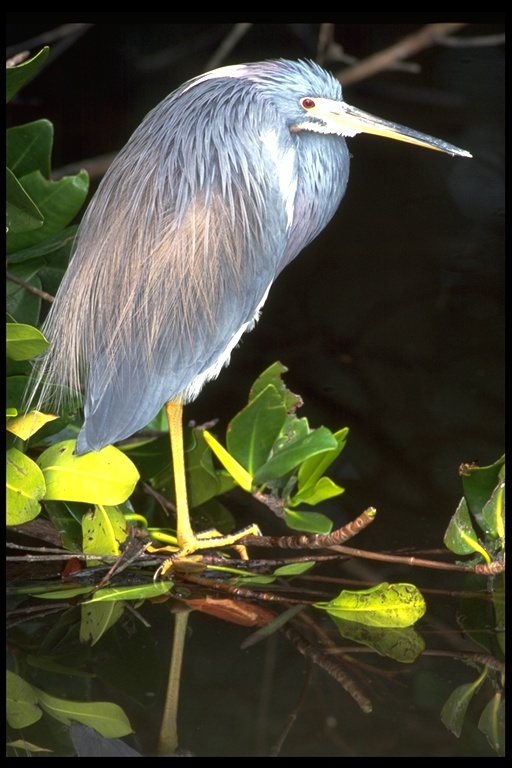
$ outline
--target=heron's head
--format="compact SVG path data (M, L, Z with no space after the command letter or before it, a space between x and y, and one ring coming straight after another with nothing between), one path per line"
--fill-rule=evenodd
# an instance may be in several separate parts
M278 59L260 62L222 67L195 78L184 85L183 92L207 81L215 82L218 89L226 88L230 78L250 83L253 87L271 101L291 132L307 131L321 134L351 137L361 133L377 135L460 156L471 157L470 153L446 142L398 124L377 117L349 105L343 100L341 84L333 75L309 59L296 61Z

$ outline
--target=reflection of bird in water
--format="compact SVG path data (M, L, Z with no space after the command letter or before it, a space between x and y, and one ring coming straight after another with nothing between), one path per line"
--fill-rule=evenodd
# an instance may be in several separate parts
M175 475L179 546L189 552L212 544L195 538L189 520L185 483L182 432L182 405L195 398L205 383L218 375L243 333L254 326L274 279L331 220L344 194L349 176L349 154L344 137L363 132L384 136L463 156L470 154L447 143L379 119L343 103L339 81L313 62L277 60L222 68L200 76L179 87L148 114L109 169L82 220L74 254L44 328L52 346L39 363L37 380L44 380L42 402L48 399L51 385L57 383L85 393L84 423L77 440L76 453L95 451L138 432L166 405L172 444ZM216 539L218 545L235 540L236 536Z

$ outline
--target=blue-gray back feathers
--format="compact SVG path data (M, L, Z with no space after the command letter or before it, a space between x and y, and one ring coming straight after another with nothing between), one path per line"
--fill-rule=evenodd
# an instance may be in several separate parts
M304 97L342 98L338 81L313 63L277 60L218 70L185 83L150 112L112 164L84 216L69 267L44 329L52 345L39 364L36 376L44 380L43 399L47 399L52 382L85 392L85 422L76 447L80 454L128 437L145 426L168 399L193 400L205 382L217 375L243 332L251 327L277 274L326 226L343 197L348 177L348 153L342 137L290 130L305 117L298 101Z

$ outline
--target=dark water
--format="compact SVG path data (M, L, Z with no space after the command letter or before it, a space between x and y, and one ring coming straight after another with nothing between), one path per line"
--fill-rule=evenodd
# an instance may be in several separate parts
M199 423L218 416L224 426L246 401L248 388L257 375L276 359L288 366L287 384L305 400L303 412L313 426L350 427L349 442L332 476L347 492L325 508L342 525L371 504L379 510L376 522L356 540L359 547L372 550L441 548L443 534L462 493L457 468L463 460L491 464L503 453L504 357L504 50L499 44L482 47L433 47L416 55L421 73L389 72L345 89L345 100L375 114L429 133L473 152L473 160L459 159L372 137L350 139L351 177L345 200L327 230L278 278L258 325L234 353L230 367L188 407L187 416ZM361 676L375 709L365 716L347 694L324 671L314 668L295 722L283 744L281 755L372 756L495 756L476 724L492 692L487 681L470 705L462 737L456 739L441 722L440 709L454 688L477 678L477 670L455 657L458 651L477 652L478 646L462 636L457 623L457 607L465 583L463 577L356 562L330 570L336 578L413 581L428 595L428 614L419 626L429 650L413 665L399 667L372 654L353 654L370 666ZM27 101L14 107L13 123L48 117L56 124L54 167L119 149L148 109L183 80L203 71L213 50L229 29L218 25L144 25L95 25L26 90ZM198 755L266 755L278 740L301 694L306 661L281 635L244 652L239 645L250 630L193 612L185 652L179 715L181 745ZM116 700L126 708L137 735L135 747L152 754L159 725L174 621L166 606L145 606L142 610L152 629L139 636L123 674L137 677L138 695L119 694L119 686L95 678L86 689L93 699ZM308 26L259 25L244 38L226 63L279 56L315 56L315 29ZM387 46L414 28L401 25L338 25L336 35L348 53L361 57ZM108 653L121 660L136 622L127 615L99 654L108 667ZM503 31L500 25L473 25L459 35L475 36ZM13 42L41 30L10 29ZM163 66L156 54L169 54Z

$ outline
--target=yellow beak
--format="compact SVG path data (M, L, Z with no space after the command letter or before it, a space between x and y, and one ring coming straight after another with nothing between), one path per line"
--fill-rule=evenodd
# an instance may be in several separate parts
M344 136L353 136L359 133L367 133L414 144L420 146L454 155L466 157L473 157L470 153L446 142L398 124L381 119L361 110L339 101L320 98L303 100L315 104L310 107L303 104L308 116L314 117L321 121L315 128L310 121L296 127L299 129L306 128L324 133L333 133Z

